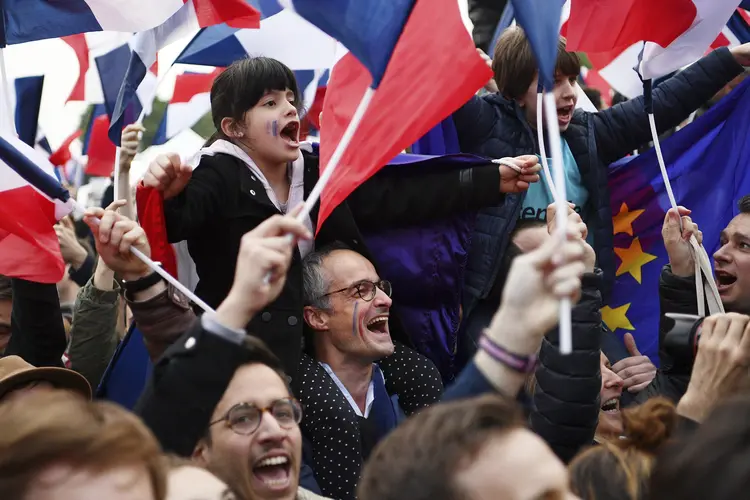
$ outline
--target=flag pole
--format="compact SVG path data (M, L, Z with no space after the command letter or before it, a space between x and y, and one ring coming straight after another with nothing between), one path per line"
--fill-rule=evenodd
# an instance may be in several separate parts
M543 171L548 190L552 197L553 201L557 201L557 194L555 184L553 180L549 166L544 139L543 127L543 88L540 83L538 86L537 101L537 109L536 113L537 117L537 134Z
M9 82L4 54L5 47L0 47L0 75L3 81L3 91L5 104L7 111L6 113L8 130L16 136L15 124L13 118L13 111L10 94L10 84Z
M144 263L153 271L160 275L164 279L187 297L194 303L200 307L204 312L211 313L215 313L215 310L198 297L174 277L167 272L158 264L132 245L130 248L131 253ZM85 213L85 207L71 197L70 199L75 209ZM96 217L92 219L97 226L102 221Z
M555 198L557 235L561 242L566 238L567 216L568 212L567 197L562 155L562 144L558 121L555 98L553 92L545 92L544 97L544 106L553 164L558 165L553 175L557 194ZM572 350L572 325L571 318L572 304L570 298L565 298L560 301L559 324L560 354L570 354Z

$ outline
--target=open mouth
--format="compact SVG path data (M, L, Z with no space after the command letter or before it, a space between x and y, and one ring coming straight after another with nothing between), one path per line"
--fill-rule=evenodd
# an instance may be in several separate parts
M282 455L267 457L258 461L252 468L253 476L269 489L278 490L282 490L288 487L291 483L291 462L288 456Z
M287 144L293 147L299 147L299 136L300 126L299 122L295 121L291 121L284 126L279 133L279 136L287 142Z
M619 398L611 398L601 405L601 411L612 414L619 412Z
M727 289L733 285L736 281L737 277L724 271L717 270L715 273L718 291L720 292Z
M374 333L379 334L389 334L388 329L388 315L380 315L373 318L367 322L366 326L368 330Z
M574 105L568 105L570 106L565 106L557 108L558 120L565 123L569 122L572 117L574 109Z

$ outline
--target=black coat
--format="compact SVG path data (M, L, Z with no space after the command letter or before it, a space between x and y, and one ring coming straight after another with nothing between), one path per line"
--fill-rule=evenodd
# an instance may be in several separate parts
M560 459L567 463L576 455L579 450L592 442L598 422L600 407L601 375L600 366L600 352L603 329L600 310L602 303L601 293L602 271L584 274L582 281L582 297L572 310L573 353L563 356L559 350L559 332L558 327L547 333L542 343L539 357L540 363L536 371L536 382L530 415L530 425L533 431L544 438Z
M171 242L186 240L200 279L195 293L213 307L219 306L232 286L241 237L269 217L280 212L267 196L264 186L241 160L225 153L202 158L185 190L164 204L168 237ZM377 268L377 262L364 245L360 228L370 230L411 225L501 203L499 170L495 164L480 167L418 176L409 174L406 168L395 175L384 171L376 175L352 193L345 202L335 208L316 236L316 246L321 247L338 239L369 259ZM260 337L282 361L287 373L295 380L298 367L302 344L303 320L301 257L299 251L295 250L285 288L280 297L257 315L248 326L249 332ZM305 153L304 189L306 198L319 178L318 156ZM410 340L396 320L391 320L391 331L394 339L411 346ZM313 227L317 225L318 203L311 213Z

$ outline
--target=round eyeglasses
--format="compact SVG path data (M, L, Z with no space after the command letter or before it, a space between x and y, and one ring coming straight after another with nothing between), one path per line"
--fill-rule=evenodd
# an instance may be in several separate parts
M282 428L289 429L300 423L303 413L301 404L295 398L286 398L275 401L269 406L264 408L260 408L253 404L249 403L241 403L236 405L229 409L223 417L210 423L209 427L221 422L226 422L228 427L237 434L244 435L249 435L255 432L259 428L262 418L264 412L269 412Z

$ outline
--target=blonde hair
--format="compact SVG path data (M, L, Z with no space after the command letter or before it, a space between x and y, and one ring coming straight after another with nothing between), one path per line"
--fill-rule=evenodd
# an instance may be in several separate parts
M22 499L40 471L55 464L64 464L97 472L120 466L143 465L148 471L155 499L162 500L166 495L166 467L159 444L153 435L137 416L111 403L105 402L91 402L62 391L54 391L33 393L21 398L0 404L0 451L0 489L3 493L3 498Z

